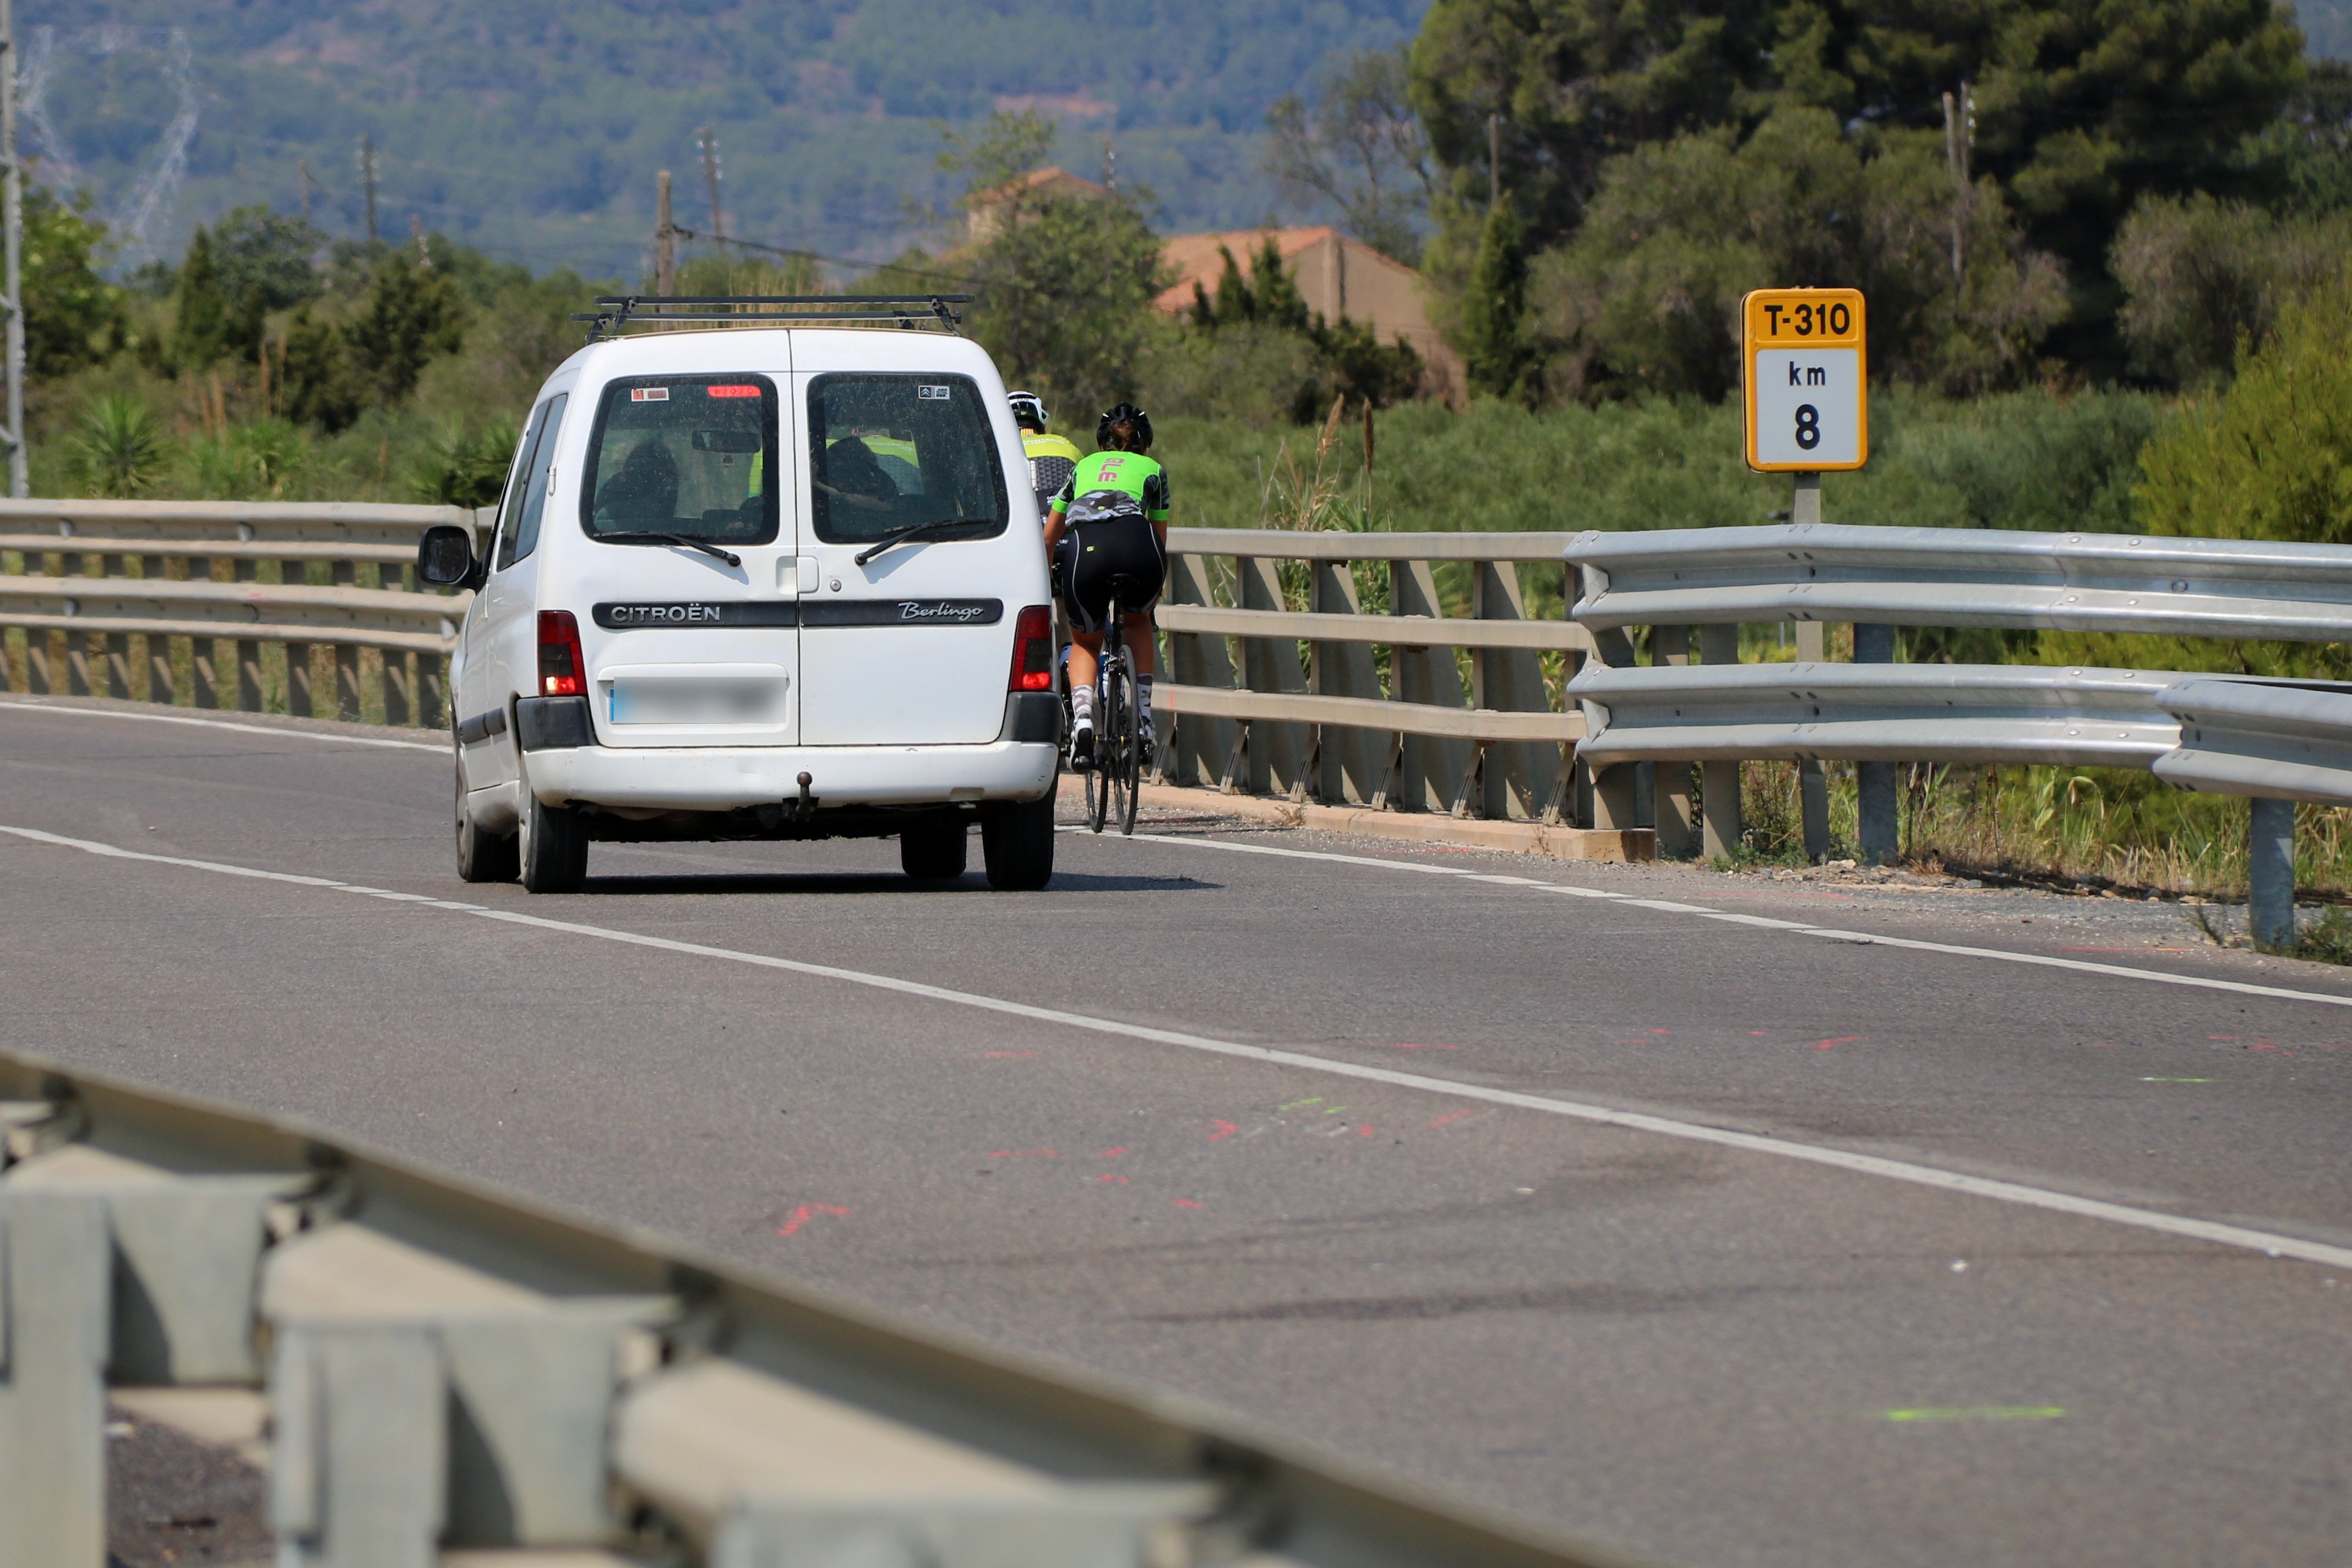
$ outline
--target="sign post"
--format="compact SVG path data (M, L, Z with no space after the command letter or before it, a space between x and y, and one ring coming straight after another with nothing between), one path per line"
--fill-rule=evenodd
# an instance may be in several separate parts
M1821 522L1821 473L1858 469L1868 461L1866 323L1864 297L1855 289L1782 289L1752 290L1743 300L1743 403L1747 461L1754 470L1793 474L1791 521L1802 525ZM1865 859L1875 864L1895 852L1893 763L1858 763L1861 847ZM1801 805L1807 858L1818 864L1830 851L1826 783L1821 763L1800 762ZM1856 659L1891 657L1891 627L1857 627ZM1812 663L1826 658L1823 626L1808 620L1798 626L1798 658Z

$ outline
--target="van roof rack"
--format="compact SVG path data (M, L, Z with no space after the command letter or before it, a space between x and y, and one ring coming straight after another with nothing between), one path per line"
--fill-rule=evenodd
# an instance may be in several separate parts
M906 330L935 323L952 334L963 318L949 308L971 302L970 294L933 294L922 296L853 295L777 296L611 296L596 298L597 311L571 314L572 321L588 323L590 343L629 324L658 321L727 324L781 322L824 324L890 321ZM813 310L744 309L748 307L827 307Z

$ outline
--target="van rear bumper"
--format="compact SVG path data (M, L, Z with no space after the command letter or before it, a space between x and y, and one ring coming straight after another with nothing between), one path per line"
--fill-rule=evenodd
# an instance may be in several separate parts
M800 796L799 774L810 773L809 793L826 807L855 805L916 805L992 800L1035 800L1055 782L1057 749L1054 743L1001 741L983 744L899 747L611 748L592 745L529 752L526 766L531 794L551 805L571 803L643 810L725 811L788 802Z

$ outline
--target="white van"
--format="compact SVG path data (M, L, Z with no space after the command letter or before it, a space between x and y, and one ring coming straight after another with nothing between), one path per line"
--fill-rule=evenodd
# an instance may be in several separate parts
M968 826L979 824L988 883L999 889L1040 889L1051 877L1060 726L1046 561L1022 446L997 370L978 345L941 331L795 326L671 331L592 342L550 375L530 414L485 555L461 528L433 529L418 550L423 581L474 587L451 666L457 871L469 882L520 878L533 893L580 888L591 842L897 836L908 876L946 880L964 872Z

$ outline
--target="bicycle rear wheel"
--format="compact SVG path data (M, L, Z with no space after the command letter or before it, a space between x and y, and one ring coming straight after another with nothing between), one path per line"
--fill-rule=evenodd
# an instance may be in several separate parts
M1117 715L1117 728L1108 732L1109 746L1104 755L1113 816L1122 834L1131 836L1137 811L1139 777L1140 748L1137 727L1138 698L1136 679L1131 667L1123 656L1111 667L1108 686L1109 704Z
M1100 664L1095 717L1095 762L1087 779L1088 820L1091 830L1098 835L1118 812L1114 794L1119 775L1118 762L1123 718L1119 702L1124 665L1116 649L1107 650Z

